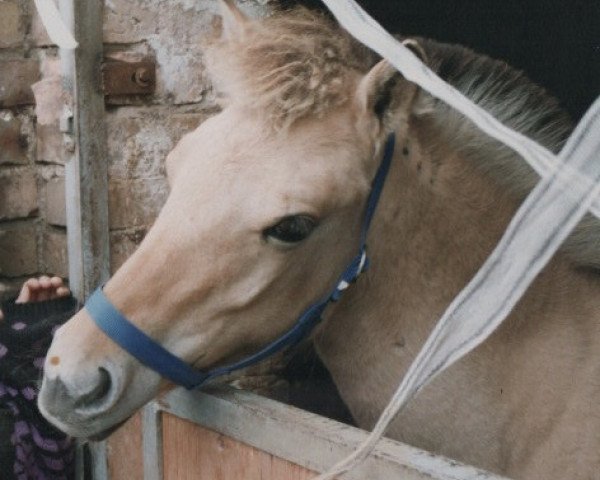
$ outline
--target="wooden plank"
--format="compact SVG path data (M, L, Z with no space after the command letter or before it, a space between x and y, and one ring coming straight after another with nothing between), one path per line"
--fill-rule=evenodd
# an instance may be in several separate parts
M169 414L163 416L164 450L164 480L228 480L233 479L256 480L308 480L314 477L314 472L238 441Z
M142 413L138 412L120 428L116 432L111 435L107 441L107 461L108 467L107 476L94 476L94 480L104 480L105 478L133 480L147 480L144 475L143 470L142 447Z
M108 279L110 271L109 252L108 203L108 173L104 97L99 88L100 65L103 57L102 28L103 0L60 0L61 14L74 33L80 46L75 50L60 50L65 87L72 96L72 121L65 117L62 128L73 135L74 155L66 164L66 191L67 225L70 287L76 297L83 302L96 287Z
M187 391L177 388L158 401L157 406L168 413L190 421L208 429L277 457L314 471L321 472L352 452L368 436L365 431L246 392L230 389L216 390L209 393ZM360 467L345 475L344 479L411 480L501 480L501 477L389 439L384 439ZM187 430L185 440L196 453L197 449L194 444L204 444L205 430L196 435ZM182 467L167 466L168 461L177 460L170 451L165 450L165 469ZM166 423L163 427L165 432L164 445L168 444L173 435L168 433ZM236 462L236 458L227 458L226 462ZM169 429L182 428L169 425ZM222 477L227 478L246 478L242 477Z

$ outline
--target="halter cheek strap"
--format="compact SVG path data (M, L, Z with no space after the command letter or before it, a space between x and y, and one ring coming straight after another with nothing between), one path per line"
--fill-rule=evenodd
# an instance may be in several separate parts
M360 236L359 252L346 267L333 290L321 300L307 308L291 329L258 352L233 364L207 371L197 370L167 350L139 329L114 307L105 295L101 286L92 294L86 303L85 307L97 326L112 340L146 366L173 382L189 389L197 388L210 379L250 366L307 337L321 319L321 315L329 303L337 301L348 287L368 266L366 251L366 237L384 185L390 166L394 151L395 138L392 134L386 142L383 158L374 179L368 200Z

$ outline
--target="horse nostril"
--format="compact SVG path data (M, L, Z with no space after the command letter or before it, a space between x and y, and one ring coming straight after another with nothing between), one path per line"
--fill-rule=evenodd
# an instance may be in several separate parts
M76 399L73 405L76 408L84 408L89 407L105 398L110 391L112 383L110 374L104 367L98 367L98 380L95 386L88 392L82 395Z
M81 418L93 416L110 409L117 398L118 394L114 379L107 368L99 367L78 378L71 378L71 382L67 383L59 376L44 379L38 398L38 403L43 414L53 418L67 421L72 418Z

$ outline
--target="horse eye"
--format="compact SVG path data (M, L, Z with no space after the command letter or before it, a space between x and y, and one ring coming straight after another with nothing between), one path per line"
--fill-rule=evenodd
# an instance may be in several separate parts
M288 244L298 243L308 237L313 231L317 224L316 220L311 217L304 215L295 215L286 217L281 220L276 224L264 230L263 233L266 238L269 238Z

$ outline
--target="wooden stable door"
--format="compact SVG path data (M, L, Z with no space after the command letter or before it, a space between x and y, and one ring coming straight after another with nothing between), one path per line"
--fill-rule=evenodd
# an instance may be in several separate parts
M102 472L97 479L124 480L307 480L313 478L316 471L323 471L352 452L367 436L367 432L248 392L227 389L206 393L176 389L164 397L148 405L111 436L106 445L105 465L94 470ZM350 480L471 480L476 479L501 480L500 477L388 439L383 439L371 455L356 469L343 477Z

